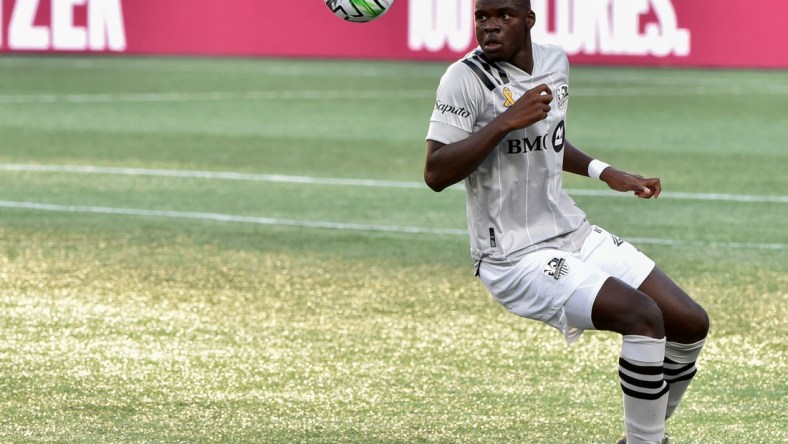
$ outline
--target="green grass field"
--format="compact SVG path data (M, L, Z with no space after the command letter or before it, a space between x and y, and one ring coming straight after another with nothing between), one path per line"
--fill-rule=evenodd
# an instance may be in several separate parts
M492 300L473 275L464 228L464 195L455 188L436 195L421 184L424 139L435 87L446 64L277 60L30 57L0 57L0 442L511 443L613 443L624 429L616 361L620 344L616 335L591 331L572 348L551 328L510 315ZM604 192L601 182L569 176L565 184L594 222L636 243L710 311L712 329L694 385L668 428L676 444L788 442L788 324L788 72L586 68L575 67L567 137L580 148L623 169L661 177L665 195L654 202Z

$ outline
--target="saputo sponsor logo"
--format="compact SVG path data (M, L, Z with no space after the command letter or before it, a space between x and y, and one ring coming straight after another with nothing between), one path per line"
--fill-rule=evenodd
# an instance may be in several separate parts
M461 117L466 118L470 117L471 113L463 107L459 107L441 102L440 100L435 102L434 109L439 111L443 114L447 113L454 114Z
M28 51L124 51L126 47L126 35L121 0L0 0L0 49ZM7 21L3 15L3 11L10 12Z
M691 48L691 30L679 28L677 12L673 4L678 0L531 0L532 8L537 13L537 20L532 32L536 42L559 45L570 55L610 55L663 57L672 55L682 57L690 56ZM472 13L474 0L409 0L408 44L411 50L436 52L446 49L457 52L463 52L475 45Z

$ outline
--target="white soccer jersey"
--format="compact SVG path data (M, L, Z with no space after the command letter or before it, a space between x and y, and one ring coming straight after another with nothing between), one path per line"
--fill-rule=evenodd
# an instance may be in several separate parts
M585 214L562 189L563 150L566 136L566 115L569 99L569 65L565 52L554 46L533 44L534 67L532 76L507 62L489 62L481 49L476 49L449 67L439 83L427 138L446 144L462 140L486 125L504 111L528 90L544 83L552 90L554 98L547 118L527 128L508 133L481 165L465 180L467 221L471 246L471 255L476 265L481 261L493 263L514 263L531 251L549 247L577 252L591 229Z

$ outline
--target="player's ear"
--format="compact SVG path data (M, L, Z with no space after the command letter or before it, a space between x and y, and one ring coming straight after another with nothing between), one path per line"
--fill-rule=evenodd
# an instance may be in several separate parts
M527 29L530 31L534 25L536 20L535 12L533 10L529 10L527 14L526 21Z

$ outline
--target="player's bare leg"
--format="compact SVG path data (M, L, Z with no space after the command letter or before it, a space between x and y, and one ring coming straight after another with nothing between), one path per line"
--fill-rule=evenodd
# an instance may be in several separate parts
M592 322L597 329L614 331L622 334L623 340L619 364L619 373L624 402L624 414L627 442L631 444L660 444L664 436L665 418L668 396L668 387L664 379L663 368L665 353L665 329L662 311L656 302L646 294L627 285L615 278L609 278L602 286L595 300L592 310Z
M658 318L651 313L656 305L661 316L662 331L667 339L665 344L664 377L669 389L664 417L668 418L675 410L696 372L695 363L704 344L709 327L709 318L704 309L695 302L662 271L656 267L633 294L633 289L611 278L603 287L594 305L593 320L595 326L600 329L616 331L624 335L624 346L621 359L626 360L627 335L638 335L655 338L661 333L653 324ZM632 435L630 428L632 427L629 410L652 411L647 402L639 401L636 396L627 406L626 379L622 376L622 387L625 391L625 419L627 423L627 437L619 442L632 444L640 442L649 442L645 436ZM652 442L660 442L655 435L651 435ZM632 324L642 323L639 328ZM651 304L642 298L651 299Z
M703 308L693 300L661 270L656 267L638 289L653 299L662 311L667 339L664 365L665 379L669 386L668 406L666 412L666 418L670 417L675 411L688 387L696 373L696 362L703 346L709 329L710 322L707 314Z

